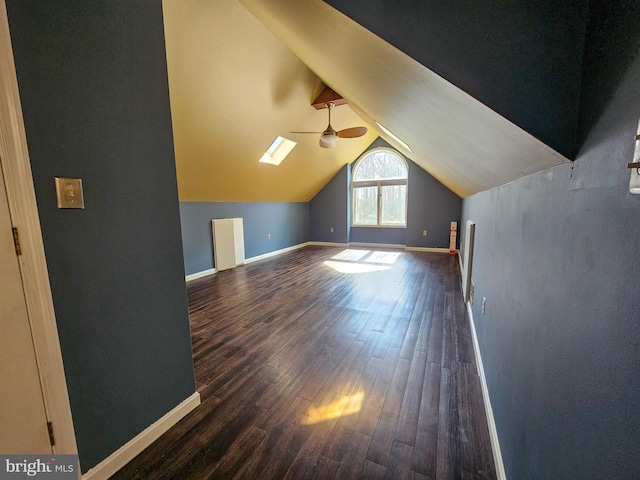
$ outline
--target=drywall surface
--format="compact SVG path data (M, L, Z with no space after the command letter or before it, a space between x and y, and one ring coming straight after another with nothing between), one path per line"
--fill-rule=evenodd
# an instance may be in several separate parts
M346 164L340 170L309 202L310 239L314 241L344 243L348 243L349 239L350 217L350 188L349 184L351 169L351 165Z
M587 39L579 153L573 165L561 166L463 200L463 219L476 221L473 275L475 290L473 312L506 471L509 479L575 478L586 479L619 479L640 478L640 416L640 390L637 377L640 370L640 306L637 293L640 263L636 256L640 226L640 196L628 192L629 172L625 165L632 160L640 110L639 6L621 2L593 5ZM480 307L483 296L487 299L485 315Z
M405 241L407 247L449 248L450 225L452 221L460 222L462 207L462 199L409 159L408 207L406 236ZM423 230L427 230L427 236L423 236Z
M367 0L324 0L329 4L408 55L528 132L568 158L573 158L580 92L580 83L587 11L587 2L583 0L560 1L478 2L474 1L434 2Z
M350 241L356 243L384 244L401 246L405 246L406 228L365 227L351 227Z
M120 0L101 2L9 0L7 6L30 156L59 335L82 470L87 471L191 395L195 387L183 263L164 43L161 3ZM85 210L57 210L54 176L80 177L84 183Z
M180 202L180 209L185 269L187 275L208 270L214 267L211 220L225 218L243 218L245 250L245 257L249 258L303 243L309 240L309 204L305 202Z

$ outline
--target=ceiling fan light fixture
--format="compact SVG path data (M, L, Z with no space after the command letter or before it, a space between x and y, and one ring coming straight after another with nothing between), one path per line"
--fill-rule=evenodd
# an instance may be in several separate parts
M319 145L323 148L334 148L336 145L338 137L335 135L322 135L319 141Z
M330 133L326 134L323 134L321 137L322 140L327 143L336 143L339 137L334 133Z
M337 131L331 126L331 111L335 103L329 102L325 104L328 111L329 121L326 129L322 132L298 131L290 132L297 134L316 134L320 133L319 145L323 148L335 148L338 138L357 138L367 134L367 128L362 126L358 127L353 127Z

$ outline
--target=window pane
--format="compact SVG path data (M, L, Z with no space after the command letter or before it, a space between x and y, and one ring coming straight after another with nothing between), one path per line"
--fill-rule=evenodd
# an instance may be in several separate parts
M381 186L382 203L381 208L381 224L388 225L405 225L406 219L406 185L395 185L391 186Z
M359 162L354 173L354 181L380 180L383 179L406 179L408 174L405 162L396 154L387 150L375 150Z
M353 197L354 205L354 218L353 223L363 225L377 225L377 187L359 187L354 189Z

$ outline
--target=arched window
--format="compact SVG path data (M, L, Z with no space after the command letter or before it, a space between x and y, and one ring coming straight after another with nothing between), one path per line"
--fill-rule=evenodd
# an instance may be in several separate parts
M400 154L388 148L378 148L365 152L357 161L353 169L352 182L352 226L371 226L406 227L408 168L406 161Z

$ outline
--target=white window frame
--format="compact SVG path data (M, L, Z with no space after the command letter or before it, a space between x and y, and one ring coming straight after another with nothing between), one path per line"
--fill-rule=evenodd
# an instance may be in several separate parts
M407 228L408 202L408 184L409 166L404 156L399 152L393 149L385 147L377 147L363 153L356 161L353 166L352 173L352 179L355 178L355 174L361 162L374 153L381 151L387 151L397 156L404 162L407 172L407 177L402 179L388 179L360 181L351 180L351 226L362 228ZM404 185L407 187L405 191L405 216L403 224L380 224L382 211L382 187L387 186L397 186ZM376 216L377 220L377 224L363 224L355 223L355 199L354 197L355 189L361 187L371 187L373 186L377 187L377 212Z

